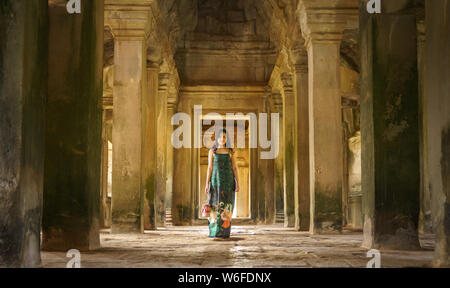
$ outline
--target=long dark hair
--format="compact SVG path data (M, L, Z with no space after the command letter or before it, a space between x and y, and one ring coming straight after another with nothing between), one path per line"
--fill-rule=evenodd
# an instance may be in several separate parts
M226 148L228 148L230 154L233 155L234 151L233 152L233 148L231 148L231 143L228 134L227 130L224 128L220 129L218 129L215 133L215 140L212 148L214 153L215 154L216 154L219 144L218 145L218 140L221 134L224 133L225 133L226 137Z

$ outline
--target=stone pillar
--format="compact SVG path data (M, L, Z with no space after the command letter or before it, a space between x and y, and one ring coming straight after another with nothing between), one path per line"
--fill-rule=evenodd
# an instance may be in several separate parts
M152 167L150 167L152 152L147 150L153 147L146 146L150 128L149 123L153 124L150 117L152 104L147 96L147 51L146 38L149 33L148 28L151 15L151 3L135 4L126 4L118 0L109 0L105 6L106 21L111 28L115 40L114 51L114 105L113 128L112 216L112 233L122 233L135 232L139 233L144 231L144 219L145 193L151 193L146 187L151 185Z
M358 11L358 1L342 1L338 2L329 0L314 1L310 0L301 0L300 7L300 16L302 31L306 44L308 54L309 94L309 150L310 172L310 233L315 233L341 231L343 218L342 209L343 162L341 97L340 84L340 46L343 32L351 23L356 22Z
M147 66L147 86L146 109L144 110L146 114L144 118L146 122L147 129L145 131L145 150L147 154L145 157L146 161L145 165L146 169L145 174L147 175L147 179L145 179L144 194L144 230L155 230L157 226L155 206L156 178L157 171L156 164L156 150L158 138L157 137L157 128L158 124L156 120L157 118L157 103L159 95L158 91L159 87L159 65L153 63Z
M296 143L295 122L296 107L295 104L295 97L292 80L292 75L284 72L281 76L281 80L283 84L283 120L284 166L283 170L284 196L284 209L285 213L284 224L285 227L295 227L295 197L296 191L294 191L295 187L295 168L296 164L294 152Z
M175 113L176 108L176 104L168 102L167 125L167 131L166 136L167 146L166 144L167 150L167 165L166 169L167 173L166 198L165 196L165 209L172 209L173 186L174 162L174 149L172 143L171 144L172 139L172 135L175 127L171 124L171 120Z
M362 177L364 228L364 236L363 247L367 248L408 250L420 248L418 233L420 170L419 162L418 95L416 18L414 14L408 14L398 10L389 12L386 8L383 14L375 15L368 14L363 4L360 13L361 49L362 53L361 70L361 95Z
M431 208L431 200L429 186L427 155L428 144L427 135L426 105L425 76L425 64L426 60L425 58L426 54L425 43L425 24L423 20L417 22L418 62L419 88L419 116L420 150L420 177L421 181L420 188L420 201L419 232L424 233L433 233L432 227Z
M107 125L107 118L106 120L108 110L103 109L102 118L102 131L101 164L100 199L100 215L99 219L100 223L100 228L104 228L108 227L106 220L107 210L106 212L107 207L108 181L108 150Z
M308 92L308 78L307 55L302 55L295 67L295 80L294 84L296 113L295 114L295 119L296 142L296 160L297 162L295 174L296 187L295 200L295 229L301 231L309 231L310 225L310 179L309 142L309 115Z
M167 180L166 177L167 170L166 172L167 138L166 134L167 130L167 106L170 81L171 74L165 73L161 73L159 76L159 86L158 95L156 103L156 121L157 125L156 136L156 145L157 149L156 154L156 196L155 200L156 214L157 227L164 227L165 223L165 201Z
M450 146L450 89L449 85L450 73L450 57L449 53L450 41L450 1L428 0L426 4L426 69L425 77L426 87L426 107L428 147L427 151L429 176L433 225L433 229L436 235L435 248L435 266L450 266L450 260Z
M265 204L264 219L266 224L270 225L275 223L275 219L276 209L275 203L274 182L274 167L275 159L259 159L260 163L262 167L262 172L264 176L263 180L264 198ZM277 140L272 139L273 135L271 133L272 126L271 121L271 114L270 101L266 98L264 105L264 112L268 114L267 121L267 128L268 138L275 141Z
M283 162L284 156L284 144L283 129L280 129L279 134L280 143L279 148L279 152L278 156L275 160L274 167L274 186L275 202L276 210L277 214L282 212L284 216L284 178L283 174L284 160ZM275 112L279 113L280 119L280 123L283 123L283 107L281 94L273 93L272 97L274 104Z
M141 178L142 169L144 121L143 101L145 97L146 48L144 39L124 39L115 37L115 74L113 128L113 167L112 190L112 233L131 232L143 232L143 215L141 215L142 185L145 178Z
M177 226L186 226L191 224L192 206L192 191L191 187L192 175L192 148L181 147L183 148L174 148L174 166L173 187L172 210L172 214L173 224ZM185 120L191 122L187 123L182 122L173 127L176 129L181 125L188 125L192 128L191 135L184 135L181 137L190 137L192 147L193 143L192 138L194 134L193 131L193 106L190 105L190 101L182 99L178 107L178 112L187 114L190 118Z
M40 224L43 189L45 104L47 92L47 1L5 0L0 5L0 144L0 248L0 267L37 267L40 263Z
M46 142L43 219L42 228L43 234L42 241L43 249L50 250L66 251L70 249L91 250L100 247L99 231L102 125L102 114L103 36L104 26L103 1L81 1L82 13L69 15L66 9L67 0L49 1L49 50L48 93L46 109Z

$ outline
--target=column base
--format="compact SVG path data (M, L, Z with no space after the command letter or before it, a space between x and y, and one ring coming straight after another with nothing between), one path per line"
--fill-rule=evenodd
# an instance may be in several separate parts
M364 239L361 247L368 249L389 250L421 250L418 234L418 230L413 228L414 226L411 224L409 228L398 228L394 233L390 234L382 233L384 234L376 233L372 228L374 223L368 218L366 218L364 228Z
M327 221L324 221L320 222L315 222L311 228L310 226L310 234L312 235L325 234L341 234L342 232L342 224L341 222Z
M98 231L90 233L86 231L81 231L74 229L70 229L70 231L66 231L62 229L54 228L50 228L47 232L43 233L41 250L46 251L51 251L66 252L72 249L76 249L82 252L90 251L98 249L101 247L100 243L100 239Z
M298 231L306 232L310 230L310 220L305 218L304 220L300 220L300 222L295 224L295 229Z
M295 227L295 215L289 215L291 216L287 216L284 222L284 227L286 228L291 227Z
M138 218L136 217L128 217L130 218L122 219L113 219L113 222L111 226L111 234L128 234L126 233L142 234L144 231L143 227L141 228L140 222Z
M433 234L432 221L431 215L430 213L426 213L426 214L421 212L419 218L419 232L423 234Z

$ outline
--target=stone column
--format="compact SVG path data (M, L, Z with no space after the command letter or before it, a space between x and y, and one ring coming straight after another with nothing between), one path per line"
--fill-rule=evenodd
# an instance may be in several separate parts
M343 218L342 207L343 163L341 98L340 83L340 47L343 31L358 18L358 1L340 1L322 0L318 1L306 0L301 0L300 7L300 16L302 31L306 44L308 55L308 69L309 79L308 83L309 95L309 128L310 196L310 233L315 233L341 231Z
M100 247L99 231L102 125L102 96L104 11L103 1L81 1L82 13L69 15L66 9L67 0L49 1L49 52L48 92L46 110L46 142L43 221L42 226L43 235L42 240L43 249L50 250L66 251L70 249L91 250Z
M277 214L281 212L284 214L284 178L283 174L284 160L283 162L284 156L284 144L283 129L280 129L279 134L280 143L279 148L279 152L278 156L275 160L274 167L274 188L275 200L276 212ZM274 104L275 112L279 113L280 119L280 123L283 123L283 109L282 98L281 94L273 93L272 97Z
M100 193L100 214L99 218L100 224L100 228L106 228L107 226L106 220L107 210L106 212L107 207L108 173L108 150L107 127L106 123L107 123L106 117L108 109L103 109L102 118L102 131L101 164L101 170Z
M420 170L419 162L418 95L416 16L400 10L392 11L385 10L383 14L375 15L368 14L363 4L360 13L361 49L362 53L361 70L361 95L362 177L364 228L364 236L363 247L381 249L395 249L408 250L420 248L418 233Z
M448 1L428 0L426 4L426 69L425 77L426 87L426 107L428 147L427 151L430 187L432 203L431 203L433 223L433 229L436 235L435 248L435 266L450 266L450 260L450 146L450 57L449 53L450 41L450 6Z
M430 186L428 174L427 151L428 147L427 132L426 98L425 83L425 76L426 68L425 70L426 55L425 42L426 38L425 31L425 24L423 20L417 21L418 63L419 89L419 118L420 148L420 173L421 177L420 192L420 202L421 204L419 220L419 231L422 233L433 233L432 227L431 208Z
M166 144L167 150L167 165L166 169L167 173L166 198L165 196L165 209L172 209L173 186L174 162L174 149L172 143L171 144L174 127L171 123L172 118L175 113L176 108L176 104L169 101L168 105L167 122L167 133L166 137L167 145Z
M264 176L263 179L264 199L265 203L264 218L265 224L271 225L275 223L275 218L276 208L275 204L274 181L274 167L275 159L259 159L260 164L262 168L262 172ZM266 97L264 105L264 112L268 114L267 121L267 127L268 139L271 139L273 142L271 131L272 127L271 120L271 114L270 101Z
M45 103L47 92L47 1L5 0L0 5L0 139L0 243L0 267L37 267L40 263L40 225L44 172L44 143Z
M310 179L309 142L309 115L308 92L308 78L307 55L299 55L298 64L295 65L295 80L294 84L296 113L295 114L296 124L295 128L296 134L296 160L297 162L295 174L296 187L297 187L295 195L295 226L296 230L305 231L309 231L310 225Z
M296 191L294 191L295 187L295 168L296 164L294 152L296 142L295 135L295 115L296 113L295 98L293 87L292 75L284 72L281 76L281 80L283 84L283 120L284 166L283 170L284 196L284 209L285 213L284 224L285 227L295 227L295 197Z
M156 198L156 176L157 172L156 163L157 131L156 133L158 124L156 120L157 110L157 105L159 94L158 92L159 88L159 65L152 63L147 66L147 95L146 108L145 110L147 114L144 118L146 121L145 140L144 144L146 148L145 150L147 154L145 158L147 160L145 164L147 179L145 179L144 198L144 230L155 230L157 226L156 218L155 196Z
M192 206L192 191L191 187L192 175L192 149L183 147L174 149L174 166L173 187L172 210L172 214L173 224L179 226L191 225ZM192 136L194 135L193 130L193 108L189 100L184 100L181 97L181 101L176 112L185 113L191 118L185 120L190 122L186 123L181 122L180 125L186 125L192 128L191 131L191 135L185 135L181 136L190 138L191 147L193 146ZM174 129L179 128L179 125L175 125Z
M145 187L151 184L151 167L148 166L151 161L151 152L147 151L146 144L150 120L150 108L152 104L146 94L147 88L147 49L146 40L148 33L148 22L150 18L151 3L124 5L123 1L109 0L105 8L107 24L111 27L115 41L114 50L114 100L113 133L112 213L112 233L144 232L144 204L145 192L150 193Z
M165 223L165 201L167 180L166 177L167 170L166 172L167 138L166 134L167 130L167 106L169 89L171 74L165 73L161 73L159 76L159 86L158 95L156 103L156 121L157 125L156 136L156 145L157 149L156 154L156 172L155 176L156 184L156 195L155 202L157 227L164 227Z

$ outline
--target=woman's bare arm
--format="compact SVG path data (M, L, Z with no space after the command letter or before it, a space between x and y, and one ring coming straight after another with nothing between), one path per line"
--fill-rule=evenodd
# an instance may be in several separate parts
M213 166L213 159L214 153L212 149L209 152L208 161L207 178L206 177L205 191L206 195L209 191L209 186L212 172Z
M236 181L236 191L234 192L239 192L239 177L238 172L237 165L234 155L234 153L229 155L231 155L232 165L232 167Z

